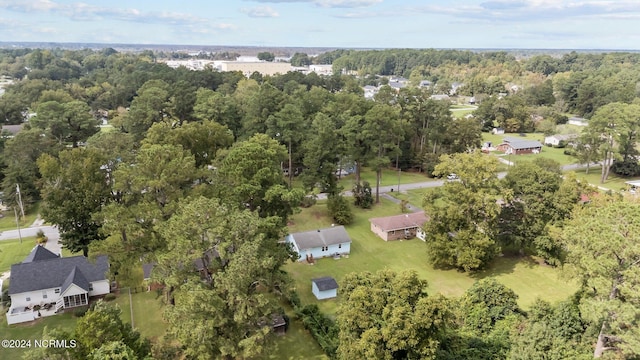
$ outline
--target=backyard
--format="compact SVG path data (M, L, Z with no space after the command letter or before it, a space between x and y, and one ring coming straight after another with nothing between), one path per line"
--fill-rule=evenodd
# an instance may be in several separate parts
M369 271L373 272L387 268L397 271L412 270L428 281L428 292L432 294L441 293L447 296L459 296L477 280L491 276L514 290L519 297L519 305L527 309L537 297L553 302L564 299L577 290L577 285L560 277L560 270L540 264L535 257L498 257L487 270L473 274L468 274L453 270L445 270L435 269L427 263L425 253L426 243L416 239L405 241L386 242L376 236L370 230L368 218L400 214L399 205L383 199L382 203L369 210L355 210L355 222L346 227L352 240L350 257L337 260L331 258L319 259L313 266L303 263L288 263L285 268L295 280L298 294L304 304L318 304L323 311L330 314L335 314L340 300L340 291L337 299L321 301L316 300L311 291L311 279L324 276L332 276L340 283L346 274L353 272ZM326 205L319 204L293 216L290 232L294 232L322 228L331 226L331 221L327 214Z

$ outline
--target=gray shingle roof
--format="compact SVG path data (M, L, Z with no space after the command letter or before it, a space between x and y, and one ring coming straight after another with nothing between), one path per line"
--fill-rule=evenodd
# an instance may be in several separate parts
M150 279L151 275L153 269L156 264L154 263L146 263L142 265L143 273L143 280Z
M333 290L338 288L338 285L335 279L331 277L324 277L320 278L312 279L312 282L316 284L317 288L321 291Z
M76 265L69 274L61 287L61 293L62 295L73 283L86 291L89 291L89 286L90 284Z
M107 279L107 273L109 266L107 256L97 256L95 263L89 261L83 256L74 256L74 257L50 259L17 264L12 265L11 270L9 290L9 295L37 290L55 288L60 287L61 289L76 267L80 271L87 282L93 282Z
M525 140L516 138L512 138L508 137L504 139L504 143L506 143L510 144L512 148L517 149L525 149L542 147L542 145L539 141L535 140Z
M299 250L303 250L326 246L345 243L350 243L351 239L343 226L334 227L310 231L291 234Z
M29 263L35 261L54 259L58 258L58 256L49 250L44 247L45 246L36 245L32 250L28 256L24 259L22 263Z

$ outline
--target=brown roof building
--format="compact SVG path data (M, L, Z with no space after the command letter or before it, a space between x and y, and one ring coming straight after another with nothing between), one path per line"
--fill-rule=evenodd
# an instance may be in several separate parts
M395 216L383 217L369 219L371 226L371 231L386 241L402 239L409 239L417 237L424 241L425 237L422 227L428 219L424 212L420 212L416 213L404 214Z

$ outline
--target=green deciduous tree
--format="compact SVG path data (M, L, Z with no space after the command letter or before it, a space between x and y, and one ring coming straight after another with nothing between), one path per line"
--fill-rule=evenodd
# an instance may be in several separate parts
M390 270L383 270L374 274L366 272L348 274L341 282L342 301L338 313L337 322L340 330L338 353L338 359L435 359L449 319L448 302L442 297L429 297L425 291L426 282L419 279L415 272L396 273Z
M135 354L140 359L146 358L150 353L150 345L148 340L144 338L121 319L121 310L116 306L109 305L102 301L98 301L96 305L83 316L76 324L74 332L74 337L78 344L77 352L78 358L89 358L94 351L101 352L106 352L108 348L103 348L104 345L113 342L118 342L125 346Z
M427 255L429 261L434 265L455 267L468 271L476 270L486 265L499 251L495 236L495 230L501 207L495 202L499 192L499 184L496 173L497 163L495 158L476 152L442 156L434 172L435 176L445 176L454 172L460 180L448 182L436 192L432 193L425 197L425 210L431 219L425 225L428 246Z
M89 106L85 103L77 100L63 103L55 101L48 101L40 104L37 109L37 116L33 118L32 122L34 127L47 130L50 134L61 143L70 142L75 148L79 142L86 141L89 137L99 131L97 120L91 115Z
M257 134L249 139L235 144L228 152L222 154L217 164L217 170L213 177L213 182L217 198L224 199L224 202L240 208L256 211L263 217L276 216L279 223L285 224L289 215L293 214L303 197L303 192L298 189L288 189L285 183L281 168L281 162L285 160L287 155L286 149L275 140L264 134Z
M259 218L256 213L222 204L218 201L199 197L183 204L176 215L157 229L167 243L167 249L158 255L158 266L154 273L154 277L170 286L172 301L165 311L165 319L170 323L169 332L182 346L186 356L197 359L250 358L263 353L269 348L274 335L271 328L271 317L277 310L278 294L287 291L289 282L287 275L279 269L290 255L286 247L278 243L283 229L267 220ZM196 269L195 262L200 264L200 273Z
M353 212L348 202L342 195L338 194L331 194L328 198L327 208L330 216L340 225L347 225L353 222L354 216Z
M60 152L58 158L45 154L39 158L37 164L42 176L41 191L44 202L42 209L43 218L48 222L56 225L61 232L61 238L63 246L73 252L82 251L84 255L88 256L88 244L94 241L102 240L104 236L100 233L101 223L93 217L111 200L111 192L108 175L105 168L106 158L98 150L77 148Z

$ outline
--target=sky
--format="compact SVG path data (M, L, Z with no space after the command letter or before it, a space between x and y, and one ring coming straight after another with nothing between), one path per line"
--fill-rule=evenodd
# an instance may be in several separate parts
M210 45L364 48L420 48L559 49L640 49L640 0L609 1L605 0L101 0L0 0L0 41Z

